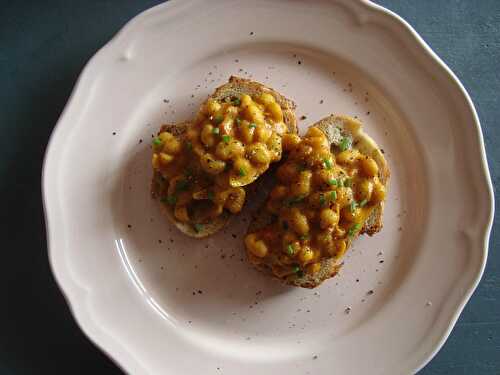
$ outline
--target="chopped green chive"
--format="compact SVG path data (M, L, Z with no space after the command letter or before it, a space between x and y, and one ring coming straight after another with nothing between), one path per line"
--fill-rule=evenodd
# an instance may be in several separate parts
M330 159L324 159L324 164L326 169L331 169L332 167L332 163Z
M337 198L337 192L335 191L331 191L330 195L330 199L333 201L335 201Z
M177 201L177 197L174 195L169 195L171 196L163 197L161 198L161 202L164 203L166 203L170 205L175 205Z
M192 142L188 141L186 144L186 147L188 151L191 151L193 149Z
M352 185L352 179L350 178L346 178L344 181L344 186L347 187L351 187Z
M291 197L284 200L284 204L287 206L290 206L294 204L301 203L299 202L303 201L304 197L300 196L295 196L297 197Z
M301 271L299 266L298 265L294 265L292 268L292 271L295 273L299 273L297 272Z
M338 184L338 180L333 178L329 180L328 183L333 186L337 186Z
M196 223L192 226L194 226L194 230L198 233L202 230L203 230L203 225L198 223Z
M258 126L254 123L250 123L248 127L251 128L255 128Z
M350 148L351 146L351 139L348 137L343 137L341 141L339 147L341 151L344 151Z
M344 187L344 181L341 179L339 179L338 182L338 186L340 187Z
M237 98L233 99L233 100L232 104L236 106L240 106L241 102L242 101L238 98Z
M287 251L288 255L292 255L294 254L294 250L292 245L290 243L287 247Z
M246 176L246 170L245 172L244 168L240 168L239 171L239 175L242 176Z
M351 237L355 235L361 228L361 224L360 223L356 223L349 229L348 233L349 237Z
M223 142L227 144L229 143L231 138L230 137L229 135L223 135L222 138Z
M209 200L213 200L214 198L214 193L213 191L209 191L208 194L208 198Z
M188 181L186 180L181 180L176 183L175 191L176 190L178 192L187 190L188 186Z
M212 133L215 134L219 134L219 128L217 127L215 127L212 129Z
M368 202L367 199L363 199L359 204L360 207L364 207Z
M162 145L163 143L163 142L159 137L155 137L152 142L153 146L158 147Z
M301 172L307 169L307 168L306 164L302 163L301 164L297 164L297 171L300 172Z
M355 211L358 205L358 203L357 202L353 200L350 204L350 211L353 212Z
M321 194L320 197L319 202L320 200L320 205L323 206L325 205L326 201L326 200L323 194Z
M219 124L224 120L222 119L224 119L222 115L216 115L215 117L214 115L213 122L218 125Z

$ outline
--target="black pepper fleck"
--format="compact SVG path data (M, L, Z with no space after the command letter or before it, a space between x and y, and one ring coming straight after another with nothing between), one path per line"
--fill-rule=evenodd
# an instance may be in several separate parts
M304 115L303 114L300 118L300 120L304 120L308 118Z
M113 132L112 135L116 135L116 132Z
M371 295L375 293L374 292L373 290L369 290L367 293L367 295Z
M250 35L254 35L254 32L252 31L248 34Z

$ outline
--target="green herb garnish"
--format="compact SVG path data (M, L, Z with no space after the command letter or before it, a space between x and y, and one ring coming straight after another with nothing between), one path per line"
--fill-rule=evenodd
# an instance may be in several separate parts
M213 121L214 123L218 125L219 124L224 120L223 116L219 114L219 115L214 116Z
M199 233L202 229L203 231L203 225L198 223L196 223L193 225L195 232Z
M251 123L247 126L250 128L255 128L258 126L254 123Z
M323 206L324 206L326 202L326 200L323 194L320 194L320 199L319 197L320 205Z
M328 183L333 186L337 186L338 184L338 180L333 178L329 180Z
M297 171L300 172L301 172L307 169L307 165L304 163L299 163L301 164L297 164Z
M236 106L240 106L241 102L242 101L238 98L237 98L233 99L233 100L232 104Z
M292 245L290 243L287 247L287 251L288 255L292 255L294 254L294 250Z
M358 204L354 199L350 204L350 211L353 212L355 211L358 205Z
M176 192L184 191L188 189L189 182L186 180L179 180L181 181L177 181L176 186L175 188Z
M288 198L284 200L284 204L287 206L291 206L291 205L299 203L303 201L304 197L300 196L298 196L294 197Z
M222 138L223 142L227 144L230 142L231 137L228 135L223 135Z
M368 202L367 199L363 199L359 204L360 207L364 207Z
M335 201L337 198L337 192L335 191L331 191L330 195L330 199L333 201Z
M348 234L348 236L351 237L355 235L361 228L361 224L360 223L356 223L349 229Z
M161 202L164 203L166 203L170 205L175 205L177 201L177 197L174 195L169 195L171 196L163 197L161 198Z
M215 134L219 134L219 128L217 127L215 127L212 129L212 133Z
M299 273L297 272L301 271L299 266L298 265L294 265L292 268L293 273Z
M326 169L331 169L332 167L332 163L330 159L324 159L324 164Z
M239 171L239 176L246 176L246 170L245 172L244 168L240 168Z
M350 148L351 146L351 142L352 142L350 138L348 137L343 137L341 141L339 147L341 151L344 151Z
M236 118L235 121L238 126L241 124L241 119L240 118Z
M159 137L155 137L152 141L152 143L154 147L158 147L162 145L163 143L163 142Z
M344 186L347 187L351 187L352 185L352 179L350 178L346 178L344 181Z

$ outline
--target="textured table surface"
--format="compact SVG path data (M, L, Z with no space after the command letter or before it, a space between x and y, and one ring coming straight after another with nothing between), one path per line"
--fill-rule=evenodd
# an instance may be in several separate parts
M75 0L27 1L4 1L0 8L0 187L3 200L0 212L3 242L0 282L0 374L70 374L120 373L113 363L90 343L76 325L49 269L40 191L40 177L44 151L50 134L81 70L90 57L117 32L125 22L141 11L158 3L152 0ZM481 120L492 178L495 185L500 177L500 103L498 94L500 87L500 0L377 0L382 4L405 18L459 77L475 102ZM442 350L421 373L426 374L500 374L500 239L495 225L490 242L490 254L485 275Z

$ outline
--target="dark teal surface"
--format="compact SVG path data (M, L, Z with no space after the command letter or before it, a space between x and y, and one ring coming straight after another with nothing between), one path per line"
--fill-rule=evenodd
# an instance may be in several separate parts
M0 212L0 226L2 234L0 284L0 374L73 374L120 373L113 363L87 340L75 323L49 269L40 190L41 169L44 151L50 134L81 70L90 57L103 45L134 15L160 2L151 0L91 0L71 1L56 0L52 1L4 1L0 6L0 184L3 201ZM407 20L459 77L471 95L481 119L491 173L495 187L500 177L500 0L380 0L379 3L393 10ZM444 347L421 374L486 375L500 374L500 271L499 236L494 227L490 243L490 255L483 280L467 306ZM75 146L86 148L84 143Z

